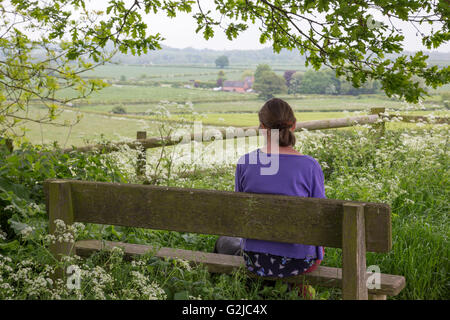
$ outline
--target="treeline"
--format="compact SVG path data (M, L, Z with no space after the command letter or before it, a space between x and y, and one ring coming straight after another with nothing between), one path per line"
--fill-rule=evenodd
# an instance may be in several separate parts
M336 77L335 71L329 69L319 71L311 70L304 72L297 72L294 70L289 70L284 73L284 78L286 82L287 90L287 94L324 94L347 95L372 94L380 91L381 85L378 81L369 80L362 86L358 88L354 87L352 83L348 81L343 77Z
M352 83L348 81L343 77L336 77L334 70L328 69L318 70L320 71L311 70L304 72L293 70L289 70L285 71L283 76L279 76L273 71L269 65L265 64L258 65L254 74L255 80L253 89L258 92L260 97L264 99L268 99L272 97L276 94L284 93L293 94L319 94L342 95L354 95L379 93L381 86L379 82L371 80L367 81L364 85L358 88L354 87Z
M271 47L255 50L221 50L201 49L187 48L181 49L162 46L162 50L154 50L140 56L134 56L130 54L123 54L119 53L114 56L113 61L125 64L201 64L215 65L217 57L226 56L229 62L229 66L244 65L252 65L264 63L271 64L304 65L305 59L298 51L294 50L290 51L285 49L281 50L280 53L274 53ZM425 51L424 53L429 56L428 64L433 65L437 65L441 67L447 66L450 59L450 53ZM400 54L386 54L386 57L394 59ZM415 52L405 51L401 54L411 55Z

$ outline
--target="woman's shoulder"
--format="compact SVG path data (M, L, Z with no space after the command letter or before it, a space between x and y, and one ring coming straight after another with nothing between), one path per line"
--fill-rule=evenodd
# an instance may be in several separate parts
M271 154L274 156L278 155L280 158L285 159L282 161L290 161L301 162L303 166L320 167L319 162L312 156L299 153L282 153L278 154ZM243 155L238 159L237 164L254 164L259 163L259 158L262 153L259 149L257 149Z
M245 154L240 157L239 158L237 162L237 166L245 166L251 164L257 164L258 162L258 155L257 150L255 150Z
M309 155L302 154L300 155L288 154L285 156L281 158L286 159L288 159L288 161L294 162L303 170L308 169L317 170L321 169L321 167L318 161L313 157Z
M298 156L300 157L299 158L303 161L308 163L312 165L319 165L319 162L313 157L309 155L306 155L302 154Z

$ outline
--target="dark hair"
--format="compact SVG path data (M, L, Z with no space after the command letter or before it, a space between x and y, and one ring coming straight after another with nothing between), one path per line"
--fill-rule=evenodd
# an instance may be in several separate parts
M279 129L279 146L294 146L296 141L294 133L290 129L296 121L293 110L288 103L281 99L277 98L272 98L266 102L260 110L258 114L260 123L261 123L268 129Z

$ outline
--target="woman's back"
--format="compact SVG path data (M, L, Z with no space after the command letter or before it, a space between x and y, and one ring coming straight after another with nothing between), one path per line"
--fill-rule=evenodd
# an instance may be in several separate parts
M267 154L258 149L245 155L239 159L236 169L235 182L235 192L242 192L276 194L293 196L325 198L324 183L323 173L319 164L315 159L307 155L285 154ZM268 253L276 255L302 259L309 258L323 259L323 248L310 245L284 243L251 239L243 239L241 245L244 250L249 251ZM271 174L264 174L264 168L272 167L274 162L278 161L276 166L277 170Z
M267 154L258 149L241 157L238 162L236 169L235 191L241 192L264 193L278 194L296 196L325 198L323 173L319 164L315 159L307 155L285 154ZM264 174L261 168L271 167L272 163L264 163L264 158L273 161L278 161L278 171L274 174ZM251 159L258 159L253 165Z

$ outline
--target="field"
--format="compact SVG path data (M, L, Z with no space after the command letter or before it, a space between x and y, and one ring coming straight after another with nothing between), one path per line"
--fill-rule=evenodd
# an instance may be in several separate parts
M61 115L59 121L74 121L78 113L82 115L81 121L72 127L45 125L31 122L25 125L27 139L35 144L51 144L56 141L61 147L80 146L102 140L117 141L131 139L136 139L136 131L146 131L148 137L159 136L158 129L158 117L154 115L145 116L137 115L120 115L91 110L84 111L75 109L67 109ZM200 113L195 116L188 117L189 120L201 121L203 125L222 127L234 126L239 127L258 126L258 117L256 112L236 113L212 113ZM303 121L349 117L368 113L364 111L338 111L328 111L326 112L295 112L297 121ZM401 114L446 116L450 115L450 111L412 111L408 112L402 111ZM387 129L413 128L418 126L414 124L400 123L387 123ZM166 120L179 120L186 119L186 114L173 114ZM42 114L43 110L35 107L32 114ZM346 130L344 127L336 130Z
M136 139L136 131L147 131L147 136L157 136L164 130L184 127L183 120L200 120L206 125L217 127L258 125L257 112L263 103L254 93L239 94L200 89L171 87L171 83L192 79L210 81L216 78L218 70L212 66L105 66L88 75L118 81L123 75L130 84L113 85L63 111L58 121L73 120L78 113L83 115L81 122L71 127L45 126L30 122L25 124L26 136L32 144L45 146L21 145L12 155L1 150L0 207L4 213L0 220L0 299L300 299L281 282L271 287L258 280L249 280L241 270L231 275L211 275L203 267L193 268L181 260L162 261L149 254L133 262L126 261L119 249L110 254L102 252L86 260L70 257L63 266L76 265L84 273L82 290L71 291L62 286L53 287L50 273L60 266L48 253L48 246L53 240L49 237L42 183L45 179L60 178L131 183L141 183L218 190L234 191L234 173L236 160L245 151L236 149L221 162L214 158L215 154L204 153L200 158L188 161L177 153L177 147L156 148L147 151L147 163L144 176L136 176L136 151L126 148L110 154L73 152L69 154L54 153L49 145L55 141L62 147L81 146L97 141ZM378 140L367 126L297 133L297 150L318 160L324 173L327 198L371 202L383 202L391 205L393 250L386 254L367 254L367 265L378 265L382 272L406 276L407 287L394 299L448 299L448 246L449 224L448 220L449 174L448 125L428 125L387 122L384 138ZM303 121L345 117L367 113L371 107L385 107L392 113L421 115L450 116L439 94L433 95L419 105L406 104L380 95L353 96L307 95L282 95L292 106L298 121ZM61 236L70 234L79 239L100 239L212 252L217 236L87 224L63 228ZM341 249L326 248L324 266L341 267ZM341 299L340 290L315 287L315 299ZM229 77L237 77L249 66L241 66L225 71ZM34 105L29 111L34 115L45 112L44 108ZM122 106L128 114L114 114L110 112L116 106ZM290 66L275 66L278 73ZM164 86L156 86L155 81L168 81ZM259 145L253 144L245 146L251 151ZM131 84L135 81L142 81L141 85Z
M109 114L104 114L81 113L82 117L80 121L72 127L48 125L41 125L37 123L30 122L25 125L27 131L25 134L29 141L35 144L52 144L55 140L60 147L80 146L93 143L95 141L104 140L117 141L129 139L136 139L136 131L147 131L149 136L156 135L157 131L153 121L148 119L134 119L123 116L113 116ZM74 122L79 112L71 110L64 110L59 118L60 121L69 121ZM38 108L34 108L31 114L42 114L43 110Z
M216 92L205 89L193 89L162 87L128 86L114 85L90 96L90 100L75 104L82 110L110 111L114 105L120 104L130 113L151 111L162 101L166 101L182 103L190 102L194 103L194 110L198 112L253 112L259 110L263 103L262 99L258 99L256 94L250 93L243 94L239 93ZM288 101L295 110L313 110L318 111L341 110L365 110L371 107L381 107L400 108L405 105L398 101L388 99L378 95L353 96L299 95L295 96L287 95L278 96ZM433 104L426 104L427 108L432 108ZM177 111L173 107L171 111Z
M123 74L127 80L121 84L113 84L83 100L73 103L73 109L63 113L62 120L74 119L74 110L83 115L81 122L72 128L46 126L30 123L26 125L28 131L27 136L33 143L50 143L55 140L61 145L69 145L81 146L88 140L98 139L119 140L123 138L134 139L137 131L147 130L147 136L153 136L156 132L154 120L160 117L161 111L168 112L171 120L178 120L188 117L203 121L204 125L222 126L257 126L257 112L264 102L254 93L238 93L215 91L210 89L171 87L179 81L177 74L190 74L196 81L200 75L210 82L217 77L218 69L213 66L128 66L113 65L101 67L88 76L95 75L110 80L118 81ZM296 113L298 121L304 121L349 116L367 113L372 107L383 107L393 110L401 110L405 114L411 108L421 114L432 112L436 115L448 113L443 108L439 95L433 95L427 98L422 105L413 106L379 94L354 96L310 95L284 95L279 96L290 103ZM245 66L225 69L228 79L238 79ZM281 71L289 68L302 70L301 66L273 66L275 70ZM112 109L122 107L127 114L112 114ZM133 85L133 78L144 82L139 85ZM155 85L155 81L165 80L167 84ZM63 91L59 94L70 96L70 92ZM32 112L44 112L38 108L34 108ZM147 78L142 78L140 74L145 74Z
M177 81L182 80L184 81L193 79L196 80L216 80L219 69L214 65L201 64L185 65L110 65L99 66L93 71L86 72L85 76L119 80L123 76L129 80L136 79L134 80L150 79L158 81ZM257 65L234 65L223 69L226 74L231 74L227 78L231 80L239 78L242 71L250 69L255 69ZM279 74L281 74L287 69L286 65L271 64L273 70ZM290 65L289 68L294 70L305 71L305 65Z

